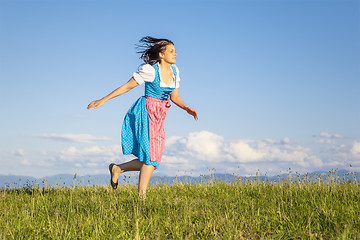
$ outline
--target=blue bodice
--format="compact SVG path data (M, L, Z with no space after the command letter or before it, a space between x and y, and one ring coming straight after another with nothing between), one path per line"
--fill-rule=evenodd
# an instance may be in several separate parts
M176 68L172 65L171 68L175 77L175 86L174 88L170 87L161 87L160 84L161 80L160 79L160 68L158 64L155 64L151 66L155 69L155 77L154 81L145 83L145 96L147 96L155 98L162 100L168 100L171 93L176 87L176 83L177 77Z

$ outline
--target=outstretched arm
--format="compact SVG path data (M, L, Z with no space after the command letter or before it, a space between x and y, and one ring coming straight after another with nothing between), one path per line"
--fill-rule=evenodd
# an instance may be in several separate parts
M179 107L187 111L187 113L193 116L195 120L198 120L198 116L197 112L186 105L184 101L183 101L179 95L179 89L177 88L171 93L170 97L172 102L176 104Z
M101 99L100 100L96 100L92 102L88 105L87 109L90 109L94 107L95 109L102 106L105 102L113 98L123 94L129 91L135 87L139 85L133 77L129 80L129 81L109 94Z

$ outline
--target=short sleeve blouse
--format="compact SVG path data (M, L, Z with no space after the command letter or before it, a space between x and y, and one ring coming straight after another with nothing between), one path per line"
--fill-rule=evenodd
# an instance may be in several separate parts
M134 73L133 76L137 83L140 85L146 82L153 82L155 78L155 69L149 64L144 64L139 71ZM178 66L173 65L176 69L177 76L175 77L174 75L174 77L176 80L176 85L175 82L168 86L164 83L161 80L160 85L162 87L167 87L176 88L174 87L179 88L180 77L179 74L179 69L176 67Z

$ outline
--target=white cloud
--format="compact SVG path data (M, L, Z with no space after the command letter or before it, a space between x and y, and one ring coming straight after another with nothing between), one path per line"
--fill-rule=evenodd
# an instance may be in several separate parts
M322 167L324 166L324 162L318 157L313 155L311 156L306 156L303 161L298 162L298 165L305 168L312 167L319 168L317 167Z
M26 166L30 165L30 163L28 159L24 159L19 162L23 165L27 165Z
M230 156L234 156L231 159L232 162L254 162L263 159L264 155L265 154L249 146L249 144L244 141L239 140L230 143L226 150L226 152L230 154Z
M188 151L190 152L192 156L201 160L210 161L222 161L221 157L223 142L223 137L207 131L203 131L201 132L194 132L189 134L187 138L186 146Z
M320 158L317 157L312 154L310 149L297 145L291 144L289 138L285 138L279 141L278 140L270 139L259 140L250 142L247 139L246 141L238 140L229 144L230 147L226 149L228 153L233 156L232 162L236 162L248 163L257 162L274 162L279 163L286 162L303 167L314 166L322 166L322 162Z
M338 134L332 134L325 132L321 132L319 135L320 137L329 138L341 139L344 137Z
M335 144L336 142L336 140L332 139L324 139L323 138L315 140L316 143L327 144Z
M13 155L16 156L25 156L25 151L22 149L18 149L14 151L13 150Z
M280 142L283 144L290 144L290 139L287 137L286 137Z
M315 138L318 138L315 141L316 143L332 145L337 144L341 141L345 139L345 140L347 139L343 136L339 134L331 134L326 132L322 132L318 135L314 135Z
M360 143L356 141L353 141L349 138L340 138L336 139L327 139L332 141L325 141L321 143L325 143L317 154L324 162L324 166L342 168L346 169L351 165L353 166L353 170L356 169L360 169Z
M189 162L189 160L184 158L172 156L165 156L167 155L163 156L161 161L166 163L167 164L188 164Z
M45 151L41 151L40 154L44 156L46 156L48 153Z
M72 146L65 150L60 151L57 155L56 160L58 160L69 163L79 163L88 164L89 162L93 163L104 162L110 162L119 161L122 154L121 147L120 145L113 145L109 146L94 146L81 149L75 148L77 147Z
M43 134L39 135L33 135L33 137L41 138L46 139L54 140L58 141L73 142L90 143L93 143L97 141L110 141L111 139L107 137L103 136L104 137L98 137L88 134Z
M171 136L173 137L168 137L170 138L166 139L165 147L170 147L178 143L184 144L186 143L186 139L183 137L175 136Z
M45 159L37 160L36 165L43 168L55 170L60 173L68 173L91 174L108 173L107 167L109 163L113 162L118 164L134 159L134 156L125 156L122 154L121 145L110 145L108 146L92 146L83 148L79 148L72 146L66 149L58 151L54 153L48 152L46 156L42 157Z
M54 167L54 163L55 163L54 159L50 159L46 160L42 160L37 162L37 165L41 167L50 168ZM62 163L59 164L62 165Z
M357 142L355 141L352 146L351 151L351 153L355 156L360 156L360 142Z
M346 138L337 138L335 143L331 143L323 145L318 149L306 147L302 145L297 144L286 137L280 140L267 138L262 140L244 139L239 139L228 141L221 136L207 131L193 132L185 136L174 136L167 139L160 167L156 172L162 174L172 176L184 174L196 175L209 173L209 169L215 169L220 173L232 171L238 175L251 175L258 171L277 174L282 171L286 171L290 168L305 172L322 169L327 169L335 167L345 168L352 164L355 168L360 166L360 141L351 142ZM48 159L43 161L39 161L37 165L45 167L75 169L74 171L80 173L79 169L89 172L107 172L106 166L111 162L122 163L135 158L132 156L124 156L120 145L98 146L95 145L83 148L79 148L72 146L66 149L59 151L55 154L49 152L43 157Z
M299 169L321 167L325 165L322 159L314 154L311 149L293 143L286 137L281 140L271 139L267 138L262 140L242 139L226 141L222 136L206 131L190 133L187 137L170 137L166 145L162 162L161 171L168 172L178 168L179 173L191 169L212 169L214 168L221 172L236 169L244 173L248 173L256 169L264 169L273 171L281 169L287 169L290 167L301 168Z

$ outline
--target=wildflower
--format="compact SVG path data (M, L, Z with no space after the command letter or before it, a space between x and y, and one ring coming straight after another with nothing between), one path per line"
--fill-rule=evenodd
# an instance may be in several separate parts
M280 214L280 211L275 212L278 214Z

